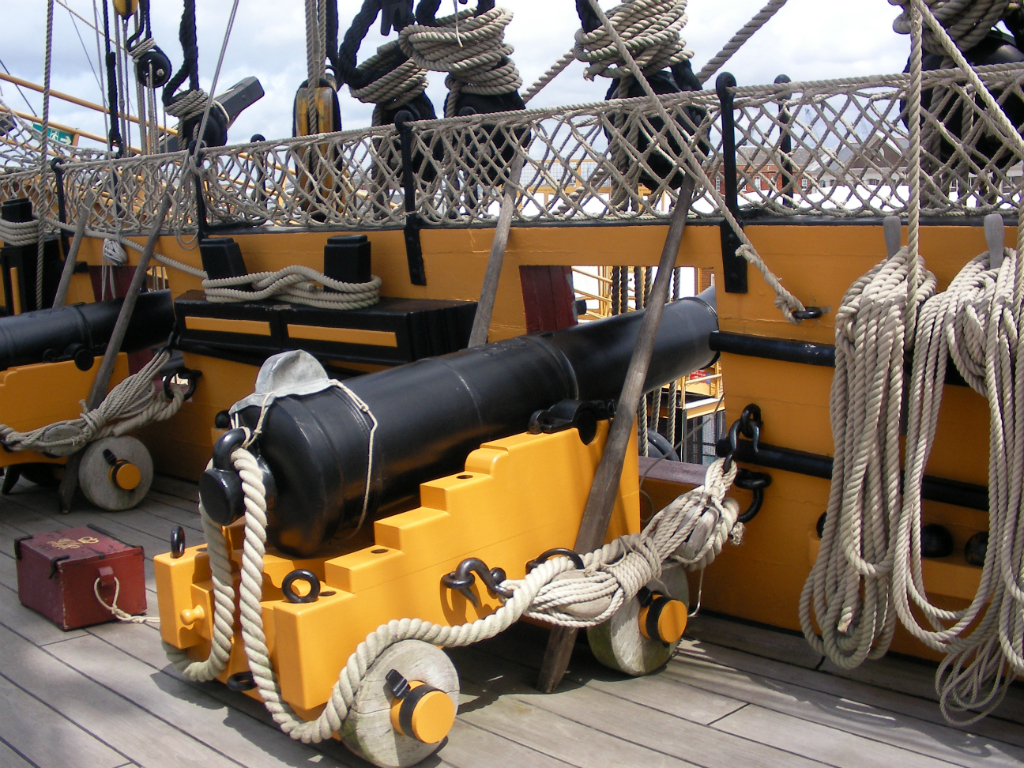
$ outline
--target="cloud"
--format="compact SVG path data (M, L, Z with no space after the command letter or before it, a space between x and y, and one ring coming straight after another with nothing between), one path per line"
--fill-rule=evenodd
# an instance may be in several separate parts
M863 0L857 3L834 3L817 0L792 0L726 65L741 84L767 83L783 72L795 81L902 72L909 48L909 39L895 34L890 26L898 11L885 0ZM257 76L267 95L243 113L231 130L231 141L245 141L256 132L273 139L291 135L292 106L296 89L306 76L305 19L302 0L247 0L240 4L217 88L220 92L247 75ZM505 0L515 16L506 33L527 88L573 45L579 23L571 3L548 0ZM103 99L89 63L97 69L95 32L78 20L79 40L67 9L55 6L52 88L98 103ZM699 70L745 22L764 5L765 0L690 0L683 37L694 54L694 70ZM0 57L14 75L42 83L46 3L25 3L15 22L5 13L5 35ZM197 19L201 85L209 90L222 43L231 2L198 2ZM582 78L583 66L574 62L532 102L539 107L601 100L607 88L607 81L588 82ZM174 2L152 3L153 36L177 69L183 59L178 39L181 5ZM50 119L103 135L103 116L53 99ZM369 125L372 107L353 100L345 89L340 95L345 129ZM384 42L375 23L360 48L359 61L365 60ZM439 112L446 93L443 74L432 74L428 93ZM362 0L338 0L342 37ZM12 85L0 82L0 97L10 107L25 110L24 102ZM86 19L93 19L93 4L88 0L65 0ZM37 112L42 112L40 95L25 92ZM440 13L451 12L446 0ZM135 101L134 82L129 96Z

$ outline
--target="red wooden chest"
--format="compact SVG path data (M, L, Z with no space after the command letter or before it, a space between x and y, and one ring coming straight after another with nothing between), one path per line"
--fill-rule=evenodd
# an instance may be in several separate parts
M144 613L147 607L145 588L143 547L127 545L91 527L83 527L26 537L15 542L19 598L22 604L44 614L65 631L114 620L113 614L98 601L95 591L97 579L100 597L110 606L117 591L117 606L130 614Z

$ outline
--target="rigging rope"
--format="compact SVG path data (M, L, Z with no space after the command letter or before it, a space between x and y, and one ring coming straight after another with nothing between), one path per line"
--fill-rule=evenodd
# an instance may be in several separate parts
M50 85L52 57L54 0L48 0L47 6L43 93L40 160L40 173L45 174L47 167L46 161L49 147L49 127ZM45 241L44 237L38 237L36 242L37 246L37 252L35 278L35 309L43 309L43 296Z
M704 66L696 76L702 85L711 79L734 54L786 4L787 0L771 0L744 25L726 44L721 51Z

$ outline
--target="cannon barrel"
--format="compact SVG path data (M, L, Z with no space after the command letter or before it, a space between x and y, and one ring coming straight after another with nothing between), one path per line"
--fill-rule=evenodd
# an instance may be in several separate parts
M365 412L349 393L329 383L316 361L300 352L285 353L267 360L257 381L256 393L232 407L241 425L258 431L257 450L271 477L276 496L269 512L268 536L282 550L305 556L317 551L344 523L357 521L362 516L372 434L368 518L396 511L415 498L421 483L462 470L468 454L487 441L525 431L532 414L567 399L605 400L618 398L639 332L643 312L635 312L558 331L514 338L348 380L344 385L368 407ZM716 355L709 347L709 335L717 329L714 292L710 290L665 306L645 387L648 391L712 363ZM230 447L219 443L214 452L214 468L202 477L199 489L208 514L225 524L241 514L239 500L226 500L225 478L230 477ZM305 366L306 375L294 373Z
M39 310L18 315L0 318L0 371L11 367L73 358L87 369L92 356L103 352L111 335L123 301L119 298L94 303ZM169 290L141 293L122 344L122 351L132 352L166 341L172 331L174 320L173 307Z

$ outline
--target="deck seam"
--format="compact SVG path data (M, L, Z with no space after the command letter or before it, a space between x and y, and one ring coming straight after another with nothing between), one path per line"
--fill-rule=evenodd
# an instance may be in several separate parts
M35 768L43 768L37 763L31 759L11 743L1 736L0 737L0 741L29 765ZM123 765L117 768L124 768Z
M738 648L708 641L700 640L700 644L721 648L801 670L815 672L833 680L849 682L871 688L884 694L895 694L937 706L937 700L909 691L899 691L867 681L836 675L826 670L812 669ZM828 693L802 683L783 679L777 676L763 672L752 673L681 649L676 651L673 657L681 660L694 661L745 674L752 674L804 690L837 698L842 698L833 693ZM960 733L971 733L971 731L962 730L948 723L924 719L895 708L895 704L888 706L880 704L874 706L883 711L901 715L917 722L948 727ZM996 720L1011 726L1024 728L1018 721L994 714L986 715L986 719ZM1019 748L1021 746L992 736L984 736L988 739L1010 747ZM705 691L710 689L687 680L686 683Z
M122 751L99 736L83 725L71 719L58 710L49 703L7 676L0 669L0 676L11 685L42 704L47 709L54 713L57 717L66 721L109 749L114 753L121 756L131 764L131 759ZM12 629L8 627L9 630L37 648L32 642ZM78 674L77 670L67 667ZM35 765L34 761L28 760L31 764ZM53 658L52 654L43 651ZM15 751L22 754L12 746ZM59 659L55 659L61 663Z

